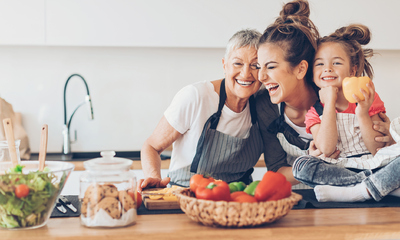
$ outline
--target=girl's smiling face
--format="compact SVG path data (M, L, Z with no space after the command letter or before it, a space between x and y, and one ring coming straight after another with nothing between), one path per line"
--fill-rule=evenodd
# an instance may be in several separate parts
M291 64L284 59L284 53L283 49L279 46L275 44L269 43L265 43L259 47L258 52L258 60L260 68L259 71L259 79L265 86L268 90L270 95L271 101L276 104L282 102L287 102L296 95L296 88L298 81L295 71L290 65Z
M313 69L314 83L320 88L331 86L337 87L338 89L342 89L342 82L344 78L348 77L355 76L356 68L351 66L350 58L340 43L332 42L325 42L320 45L317 50L314 62Z

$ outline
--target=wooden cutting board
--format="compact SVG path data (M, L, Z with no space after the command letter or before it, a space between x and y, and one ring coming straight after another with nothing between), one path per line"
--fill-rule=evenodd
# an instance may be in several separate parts
M178 201L169 201L161 199L155 200L150 199L148 196L143 196L143 202L145 206L148 210L159 210L176 209L180 209L180 206ZM160 189L155 188L151 188L153 189L147 189L143 190L143 193L146 193L148 191L155 191Z
M152 200L147 197L146 196L143 200L145 207L150 210L157 210L176 209L180 209L180 206L178 201L174 201L158 200Z

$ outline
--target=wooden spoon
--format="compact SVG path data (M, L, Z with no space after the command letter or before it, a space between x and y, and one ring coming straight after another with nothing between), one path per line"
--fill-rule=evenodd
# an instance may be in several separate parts
M47 151L48 133L48 126L49 125L45 124L42 126L41 133L41 139L40 143L39 158L38 156L39 162L39 171L43 171L45 164L46 155Z
M13 168L15 168L18 163L18 159L15 144L15 142L13 130L12 123L10 118L6 118L3 120L4 130L5 128L5 133L8 144L10 156L12 163Z

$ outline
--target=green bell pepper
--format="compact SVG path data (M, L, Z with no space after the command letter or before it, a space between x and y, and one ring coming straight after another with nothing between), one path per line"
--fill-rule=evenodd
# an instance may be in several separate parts
M244 189L244 192L252 196L254 196L257 185L261 182L259 181L255 181L251 183Z
M241 182L233 182L229 183L229 188L231 193L234 192L238 191L242 191L246 188L246 184L244 182L240 181Z

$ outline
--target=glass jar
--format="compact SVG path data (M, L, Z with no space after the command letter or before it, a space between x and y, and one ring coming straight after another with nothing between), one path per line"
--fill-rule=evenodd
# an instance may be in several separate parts
M128 159L115 157L115 151L105 151L101 153L102 158L98 158L90 160L84 162L84 166L86 170L80 177L80 195L79 195L81 206L81 224L87 227L124 227L135 223L137 218L136 195L136 178L134 173L130 169L133 161Z
M11 162L11 160L8 143L7 141L0 141L0 162ZM20 140L15 140L15 147L17 155L18 164L20 164L21 163L19 147L20 145Z

